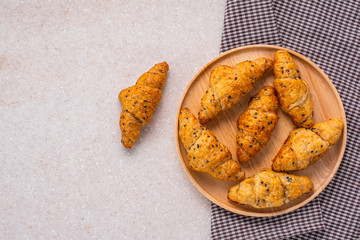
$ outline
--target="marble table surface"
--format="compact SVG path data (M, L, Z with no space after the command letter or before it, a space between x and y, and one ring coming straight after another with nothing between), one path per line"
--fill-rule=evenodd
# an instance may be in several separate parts
M225 0L173 1L158 0L152 1L31 1L27 2L7 0L0 2L0 92L0 231L1 239L210 239L210 203L192 184L183 170L178 157L174 137L176 110L183 91L190 80L203 65L219 54L225 4ZM134 84L139 76L160 61L167 61L170 68L162 99L151 122L143 128L139 140L130 151L120 145L119 115L122 108L117 98L119 91Z

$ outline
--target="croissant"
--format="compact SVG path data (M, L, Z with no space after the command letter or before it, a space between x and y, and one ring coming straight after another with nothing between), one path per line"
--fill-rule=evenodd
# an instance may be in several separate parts
M227 147L218 141L213 133L205 127L201 125L197 118L191 113L189 109L185 108L180 112L179 119L179 132L180 138L187 152L188 164L191 169L201 172L206 172L217 179L233 181L239 181L244 178L244 174L238 162L232 159L231 153Z
M121 143L127 148L131 148L139 136L141 128L151 120L155 110L161 99L162 95L162 88L165 82L169 66L165 61L161 63L157 64L147 72L145 73L139 78L134 86L127 88L121 91L118 97L123 106L123 110L122 110L119 123L122 134Z
M338 119L332 119L327 121L315 124L311 129L300 128L292 131L278 153L273 160L272 167L273 171L289 171L300 170L319 160L329 149L333 145L340 139L343 128L343 122Z
M269 169L264 169L253 176L245 179L241 182L231 187L228 193L228 199L237 203L249 205L255 208L279 207L287 203L291 200L298 198L304 194L313 190L313 184L307 176L300 176L284 173L278 173L274 172Z
M237 122L238 131L237 134L237 145L238 143L237 155L238 161L245 162L251 159L265 146L266 146L271 137L272 133L276 126L278 121L277 110L278 112L279 104L277 97L276 97L274 88L270 86L264 87L253 97L245 111L238 117Z
M303 127L308 128L314 124L313 119L313 106L310 99L310 94L308 86L306 82L301 79L300 72L298 67L288 52L280 50L275 53L274 58L274 66L273 71L275 76L274 79L274 86L276 90L280 103L282 111L290 115L293 120L294 124L299 127Z
M267 58L260 58L253 61L245 61L238 64L234 67L226 66L224 65L215 67L210 76L210 84L209 88L201 99L201 107L198 116L201 124L205 124L216 118L219 113L230 108L235 104L240 101L240 99L252 90L256 80L262 77L265 72L273 66L273 61Z

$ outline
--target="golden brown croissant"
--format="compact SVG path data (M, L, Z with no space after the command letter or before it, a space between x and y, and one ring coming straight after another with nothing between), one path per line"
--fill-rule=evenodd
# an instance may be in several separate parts
M309 192L313 189L313 185L309 178L305 176L300 176L284 173L278 173L274 172L269 169L264 169L253 176L245 179L241 182L231 187L228 194L228 199L237 203L249 205L256 208L278 207L289 202L291 200L298 198L304 194Z
M163 62L156 65L147 72L145 73L137 80L136 85L122 90L119 95L119 99L123 106L119 122L122 133L121 143L127 148L131 148L139 136L141 128L151 120L155 110L161 99L162 95L162 88L165 82L169 67L167 63Z
M278 121L277 110L278 112L279 104L277 97L276 97L274 88L270 86L264 87L253 97L245 111L238 117L237 124L238 129L237 136L237 142L238 146L237 155L239 161L245 162L251 159L265 146L266 146L271 137L272 133L276 126Z
M222 111L224 111L230 108L235 104L240 101L240 99L252 90L256 80L262 77L265 72L273 66L273 61L267 58L260 58L253 61L245 61L238 64L234 67L226 66L217 66L212 72L210 76L210 84L209 88L201 99L201 107L198 114L201 124L205 124L214 119Z
M310 92L308 86L305 81L301 79L299 69L289 53L285 51L280 50L275 53L274 58L274 66L273 71L275 76L274 79L274 86L276 90L280 103L282 111L283 111L291 116L296 126L308 128L314 124L313 119L313 106L310 99Z
M188 162L191 169L201 172L206 172L217 179L233 181L239 181L244 178L244 174L238 162L232 159L231 153L227 147L219 142L213 133L205 127L201 125L197 118L191 113L189 109L185 108L181 112L179 116L179 132L180 138L187 152Z
M273 160L272 167L273 171L287 171L300 170L317 161L328 151L330 147L338 141L341 136L343 126L343 122L338 119L332 119L327 121L315 124L311 129L300 128L292 131L278 153Z

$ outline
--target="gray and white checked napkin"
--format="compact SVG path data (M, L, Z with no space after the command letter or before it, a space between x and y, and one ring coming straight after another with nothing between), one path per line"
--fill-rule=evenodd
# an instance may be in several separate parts
M231 213L212 203L212 214L211 229L212 239L304 239L360 239L360 123L360 1L345 1L327 0L315 1L299 0L295 1L285 0L237 0L227 0L221 47L221 52L240 46L252 44L272 44L282 46L296 51L311 59L328 75L337 89L343 102L347 118L348 135L347 144L343 160L334 178L322 193L312 201L303 207L291 213L280 216L265 218L258 218L243 216Z

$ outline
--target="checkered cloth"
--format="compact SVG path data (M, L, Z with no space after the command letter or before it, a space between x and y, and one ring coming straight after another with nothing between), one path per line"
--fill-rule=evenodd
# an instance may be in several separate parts
M360 118L360 55L360 1L342 1L330 0L314 1L300 0L296 1L280 0L248 1L250 0L234 1L228 0L226 8L221 48L221 53L236 47L251 44L274 44L289 48L302 54L314 61L330 78L340 94L347 115L348 139L344 157L336 175L324 191L315 199L303 207L291 213L280 216L265 218L248 217L234 214L212 204L212 214L211 229L212 239L316 239L360 239L360 161L358 156L360 152L360 128L358 122Z

